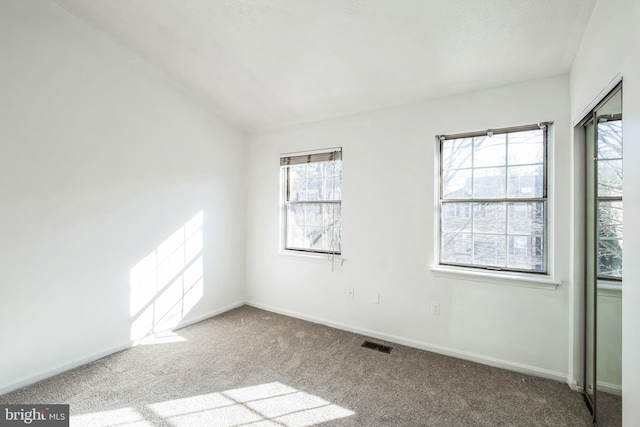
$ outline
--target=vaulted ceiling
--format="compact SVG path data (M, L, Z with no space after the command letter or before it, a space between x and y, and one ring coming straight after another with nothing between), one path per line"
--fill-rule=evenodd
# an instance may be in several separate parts
M169 79L221 117L246 130L260 129L345 115L510 83L562 74L569 70L596 0L214 0L53 0L62 7L160 70Z

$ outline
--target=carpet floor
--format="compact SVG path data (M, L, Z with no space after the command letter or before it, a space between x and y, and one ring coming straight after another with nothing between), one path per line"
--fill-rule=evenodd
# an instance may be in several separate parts
M325 426L592 426L590 415L581 395L564 384L373 339L368 340L393 346L390 355L360 346L366 337L250 307L244 306L180 330L157 344L142 345L114 354L0 397L0 403L70 403L72 426Z

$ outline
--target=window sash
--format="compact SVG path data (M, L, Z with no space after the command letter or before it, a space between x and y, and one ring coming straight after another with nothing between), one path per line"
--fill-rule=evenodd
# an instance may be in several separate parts
M438 256L440 265L459 266L487 270L494 270L541 274L548 274L548 258L549 254L548 231L548 129L552 121L538 124L505 128L480 132L472 132L438 136L439 144L439 165L440 171L439 193ZM503 164L495 167L504 171L504 176L499 176L499 181L504 180L503 196L493 197L475 197L474 171L494 168L490 166L476 166L474 159L476 149L473 138L470 143L471 166L451 169L445 169L444 146L445 141L515 133L541 129L543 138L542 155L542 190L540 196L528 197L509 196L509 168L536 165L541 163L526 164L521 162L510 164L508 153L509 145L508 136L505 142L506 157ZM470 206L469 214L472 220L474 213L474 206L481 204L496 206L505 205L507 210L509 205L514 204L541 203L542 232L530 234L509 233L508 211L501 232L485 233L472 229L464 231L450 232L443 229L443 222L447 216L446 207L455 204ZM480 262L475 264L475 248L476 240L481 240L482 236L492 236L502 251L503 262L494 264ZM468 187L462 197L445 197L445 170L468 171L471 181L470 196ZM528 249L536 253L531 256L532 268L519 268L510 262L510 256L516 256L516 252L521 250L515 242L530 238L534 245ZM445 259L445 236L461 236L460 244L454 242L454 251L464 246L464 250L470 250L469 262L458 262ZM535 269L537 247L541 248L541 269ZM533 224L534 218L530 218Z
M280 164L283 171L284 186L283 238L283 249L289 251L336 255L341 255L341 240L340 236L341 230L340 222L341 216L341 194L338 200L335 192L331 192L329 199L321 198L314 200L291 200L291 167L311 163L325 163L342 161L342 148L336 148L319 151L302 153L293 153L289 155L281 155ZM337 221L331 224L325 222L323 217L321 225L296 225L299 229L320 229L323 239L329 238L334 239L337 235L337 241L334 247L329 249L321 249L309 247L300 247L290 244L288 233L294 226L290 217L290 207L297 206L333 206L332 213L338 208ZM304 239L310 237L305 235ZM339 184L341 189L341 179ZM322 198L327 195L322 194Z
M528 202L514 201L463 202L457 201L441 202L439 253L441 265L469 267L488 270L501 270L541 274L545 274L548 266L544 251L547 239L547 231L545 225L547 206L546 202L537 200ZM491 239L496 246L492 256L486 247Z

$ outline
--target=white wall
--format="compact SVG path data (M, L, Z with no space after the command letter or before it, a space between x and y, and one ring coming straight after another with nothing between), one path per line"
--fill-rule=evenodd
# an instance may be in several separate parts
M247 263L247 297L251 304L426 348L562 380L567 380L570 359L569 305L572 292L571 271L564 259L570 250L571 198L571 156L568 76L539 80L402 107L252 135L249 139L249 184ZM536 289L445 276L430 271L434 261L434 187L435 135L534 123L548 120L555 120L554 164L556 279L563 281L557 290ZM332 274L330 264L306 262L279 254L279 154L335 146L343 146L343 216L342 221L344 265ZM441 303L441 316L430 315L430 302ZM346 287L355 287L355 299L345 297ZM373 293L380 293L380 304L371 304L370 298Z
M49 1L7 0L0 2L0 239L0 394L58 370L131 344L130 269L199 212L203 212L203 254L204 282L190 312L178 313L184 323L207 316L244 300L244 235L245 213L244 135L218 120L185 97L154 70Z
M640 111L640 28L637 24L640 19L640 3L632 0L598 0L571 71L571 113L573 119L578 119L591 102L600 95L619 74L623 77L623 113L624 169L624 201L625 219L636 218L640 215L640 191L637 185L640 180L640 170L637 166L640 155ZM640 323L640 287L635 285L640 282L640 266L637 261L640 257L640 227L636 221L625 220L624 229L625 236L622 305L622 364L623 420L624 426L635 426L640 418L640 372L640 341L637 336Z

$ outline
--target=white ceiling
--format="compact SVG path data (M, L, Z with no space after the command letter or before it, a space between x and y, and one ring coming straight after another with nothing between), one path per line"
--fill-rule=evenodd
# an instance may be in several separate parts
M569 70L596 0L147 0L54 0L64 8L156 67L169 78L220 116L244 129L252 130L339 116L499 85L561 74Z

